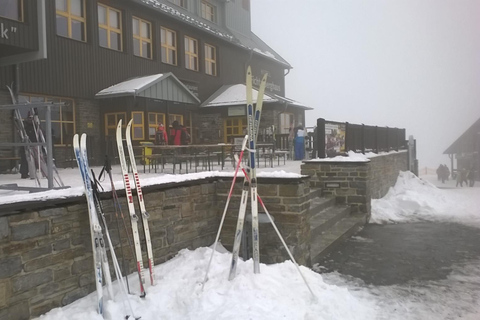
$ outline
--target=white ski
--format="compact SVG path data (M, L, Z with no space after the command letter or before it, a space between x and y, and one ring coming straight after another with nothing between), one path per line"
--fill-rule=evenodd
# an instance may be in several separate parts
M135 253L137 262L137 271L139 276L140 290L141 291L140 296L145 298L146 292L144 286L145 282L145 278L143 268L143 259L141 250L140 241L138 230L138 217L135 212L135 210L130 180L123 145L122 130L122 121L121 118L117 126L116 135L117 144L122 173L128 206L128 209L130 214L132 227L133 239L135 249Z
M150 271L150 277L151 285L154 285L155 282L154 265L153 253L149 228L148 220L150 216L146 210L143 195L135 159L135 155L133 149L131 138L131 126L133 119L129 121L126 130L126 141L130 159L130 162L134 177L136 191L141 214L142 217L145 236L147 250L149 273Z

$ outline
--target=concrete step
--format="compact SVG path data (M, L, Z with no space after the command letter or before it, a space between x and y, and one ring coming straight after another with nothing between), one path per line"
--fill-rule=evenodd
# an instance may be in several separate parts
M337 205L328 207L321 211L313 215L310 219L310 223L311 237L314 237L323 233L327 231L344 218L348 217L351 211L350 207L343 205Z
M312 234L311 238L310 249L311 259L312 265L321 261L324 256L331 252L340 244L355 234L362 229L365 223L365 216L353 215L344 218L327 230L319 234Z
M332 197L323 197L317 196L313 198L310 205L309 214L308 218L311 219L321 212L328 208L333 207L335 204L335 199Z

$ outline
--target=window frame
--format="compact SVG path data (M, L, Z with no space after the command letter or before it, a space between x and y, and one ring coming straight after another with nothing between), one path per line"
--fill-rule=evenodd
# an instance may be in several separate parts
M294 126L295 121L295 117L294 113L288 112L283 112L279 114L280 131L279 134L290 134L290 130L292 130ZM285 122L287 119L288 116L289 123L285 123ZM286 125L289 127L284 127L282 126Z
M106 5L102 3L97 3L97 19L98 17L98 11L99 7L103 7L106 11L106 24L101 24L98 18L98 28L100 34L100 29L103 29L107 31L107 46L103 46L100 42L100 35L99 38L99 46L103 48L121 52L123 51L123 41L122 18L122 11ZM110 24L110 11L115 11L118 15L118 22L119 28L113 27ZM119 48L112 48L111 43L111 32L116 33L119 37Z
M135 123L135 119L133 122L132 120L131 130L131 134L132 140L145 140L145 136L144 127L145 129L144 112L142 111L132 111L131 114L131 119L134 119L134 117L136 114L140 114L141 116L141 124L139 124ZM135 134L135 128L141 128L141 133L142 133L141 137L137 137Z
M204 44L205 68L205 74L213 76L217 76L217 58L216 47L207 43ZM214 58L209 58L207 52L207 48L211 48L213 53ZM212 73L210 73L210 68L212 71Z
M199 72L199 63L198 44L198 40L192 37L186 36L184 36L185 59L185 68L189 70L195 71ZM195 52L187 51L187 49L190 49L190 41L194 41L194 46ZM193 68L191 66L192 62L192 58L194 62L196 66L197 67Z
M24 22L24 1L22 0L17 0L18 18L8 17L10 16L5 16L0 14L0 17L3 18L11 20L20 22Z
M67 12L58 10L55 3L56 17L61 16L67 19L68 26L67 27L67 36L62 35L58 34L58 25L56 20L56 35L65 38L71 39L76 41L87 42L87 35L86 24L87 26L86 17L86 0L78 0L82 2L83 12L84 16L81 17L73 15L71 12L71 0L67 0ZM83 24L83 31L84 39L77 39L72 37L72 20L79 22Z
M137 39L139 42L139 49L140 55L136 55L135 52L135 43L133 40L133 49L134 56L143 58L151 60L153 59L153 42L152 27L152 23L148 21L138 17L134 16L132 16L132 33L133 39ZM142 23L146 23L148 25L150 38L146 38L141 35L141 29ZM143 45L141 45L145 42L150 44L149 56L146 57L142 55L143 49ZM139 34L138 35L134 34L133 29L134 20L138 20L138 30Z
M59 123L60 129L60 143L53 144L56 146L67 146L72 144L72 140L66 141L67 136L64 139L63 124L72 124L72 132L71 137L73 140L73 136L76 131L75 110L75 100L72 98L41 95L24 93L21 93L18 100L24 99L26 101L31 102L33 98L40 98L45 102L54 101L63 102L67 102L67 101L71 103L72 112L73 120L63 120L63 114L62 109L66 106L59 106L59 120L51 120L52 123ZM46 120L39 117L40 124L45 124ZM40 109L39 112L41 112L46 109ZM44 133L44 134L46 138L46 134Z
M204 19L214 23L217 23L217 7L213 4L210 3L206 1L201 1L201 17ZM208 11L207 13L207 9L210 9L209 13Z
M116 131L119 119L118 115L123 115L122 128L125 128L126 126L127 113L125 112L110 112L104 114L105 134L106 137L109 137L108 130L111 129L113 129L115 133ZM108 116L112 116L110 115L114 115L115 117L114 125L110 126L109 127L108 120Z
M240 116L236 117L229 117L224 119L224 142L227 143L232 143L233 141L232 139L236 137L244 136L244 131L247 130L247 119L243 116ZM228 128L232 128L240 129L239 132L241 133L233 133L232 129L232 133L228 134ZM239 123L236 125L228 125L228 121L233 121L237 119Z
M177 36L177 32L171 29L165 27L161 27L161 49L164 49L165 49L166 53L164 56L163 51L164 50L161 50L161 62L167 64L174 65L172 66L177 66L178 64L178 58L177 54L178 50L177 49L178 45ZM167 42L167 34L172 32L174 41L175 42L173 46L170 46ZM174 54L173 53L174 59L174 63L168 61L170 56L168 53L170 52L171 50Z
M148 112L148 128L149 128L148 132L149 140L155 140L155 133L157 129L158 125L158 123L162 123L164 126L166 131L165 120L166 115L165 113L155 112ZM151 115L155 116L155 123L151 123L150 120L150 116L153 116ZM153 128L154 130L153 138L150 134L150 129ZM160 121L159 122L159 118L160 116L162 120Z
M185 0L170 0L168 1L175 5L181 7L185 9L187 9L187 1Z

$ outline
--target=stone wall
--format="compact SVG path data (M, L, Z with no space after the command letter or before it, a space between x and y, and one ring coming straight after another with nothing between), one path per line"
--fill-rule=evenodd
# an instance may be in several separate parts
M311 176L311 183L312 187L321 188L324 195L330 196L334 196L338 204L346 204L351 206L353 214L365 214L369 219L371 212L371 198L382 198L387 192L390 187L394 185L397 179L399 172L407 170L408 154L405 150L400 152L383 154L370 158L370 161L349 162L327 161L304 161L301 167L302 174Z
M297 262L303 265L310 265L310 227L308 223L311 195L308 177L299 179L282 179L281 183L276 182L272 183L265 179L258 185L258 192L266 206L269 213L273 218L275 223ZM259 236L261 259L261 263L277 263L290 259L271 223L260 223L259 228ZM232 250L242 189L243 179L238 179L231 200L221 235L222 243L227 249ZM232 180L218 181L217 192L219 199L218 206L223 210ZM243 229L251 235L251 224L247 223ZM259 214L265 212L259 202ZM250 213L250 194L249 196L247 212ZM251 258L251 247L249 246L248 254ZM250 235L246 239L250 241Z
M52 201L32 205L35 209L28 209L23 212L0 217L0 319L14 320L31 318L46 312L55 307L63 306L95 290L92 264L91 242L85 197L78 197L63 203ZM202 184L194 183L184 186L178 186L160 189L145 188L145 199L151 218L149 224L156 265L173 257L182 248L195 248L213 243L219 222L216 205L215 184L206 182ZM113 212L112 200L107 198L103 202L113 243L119 248L119 239ZM128 248L127 238L123 227L120 234L131 272L135 271L135 264ZM126 204L123 213L127 219L127 231L131 232ZM117 256L121 259L120 251L116 250ZM144 230L140 223L139 229ZM122 198L122 205L126 201Z
M19 320L38 316L56 307L63 306L80 298L95 290L90 235L86 203L84 196L73 198L31 203L25 202L0 206L0 319ZM211 178L192 181L153 186L144 188L145 201L150 217L149 224L156 265L174 257L183 248L193 249L211 245L214 241L232 179ZM260 178L258 190L297 261L305 266L310 264L309 241L310 237L308 219L311 197L309 178L288 179ZM260 228L261 263L283 262L288 256L271 224L262 224ZM110 194L102 194L106 218L119 262L122 258L118 239L122 239L130 273L135 271L135 263L128 246L128 238L122 226L118 236L114 211ZM242 181L238 181L227 215L221 242L231 249L238 211ZM131 230L126 204L123 209L129 234ZM146 248L141 249L146 262ZM143 235L143 227L139 224L140 235ZM125 205L125 200L121 194L120 202Z

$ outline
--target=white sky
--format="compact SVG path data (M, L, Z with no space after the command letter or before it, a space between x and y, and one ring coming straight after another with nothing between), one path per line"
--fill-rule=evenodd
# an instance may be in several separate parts
M316 108L307 113L306 125L314 125L316 118L374 125L407 128L407 135L414 135L417 141L420 166L436 167L440 162L449 163L448 157L442 155L443 151L480 117L480 25L479 21L480 1L474 0L337 0L333 1L313 0L302 0L294 3L290 0L251 0L252 30L291 64L293 68L286 78L286 96Z

